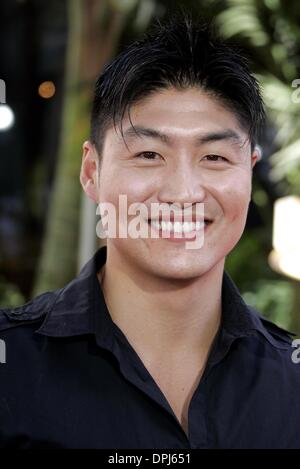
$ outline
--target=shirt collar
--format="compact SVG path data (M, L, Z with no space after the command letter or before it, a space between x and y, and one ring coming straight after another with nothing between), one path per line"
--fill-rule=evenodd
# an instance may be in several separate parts
M56 297L47 313L44 321L41 326L36 332L45 335L59 337L66 337L84 334L95 334L99 345L108 345L112 343L113 337L112 331L117 328L110 315L105 302L104 296L97 277L97 273L106 262L107 252L107 247L103 246L98 249L95 254L84 266L77 277L64 287L56 292ZM230 276L224 271L222 287L222 319L218 336L229 346L237 338L258 334L266 339L269 343L278 348L288 348L287 334L284 341L284 331L262 317L256 310L245 303ZM268 330L268 325L271 325L272 333Z

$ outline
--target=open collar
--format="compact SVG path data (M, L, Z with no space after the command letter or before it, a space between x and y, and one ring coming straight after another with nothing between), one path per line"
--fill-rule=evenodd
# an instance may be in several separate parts
M99 344L109 343L112 339L112 331L116 326L112 320L106 305L103 293L97 278L97 273L106 262L107 254L107 247L103 246L98 249L94 255L81 270L78 276L63 288L55 292L55 298L51 298L51 305L46 308L47 312L45 319L40 327L36 332L45 335L59 337L66 337L91 333L96 334ZM258 334L263 337L274 347L283 349L289 347L290 339L288 333L263 317L252 307L246 304L234 283L228 274L224 271L222 287L222 319L219 333L230 343L237 338ZM31 312L29 307L27 311ZM36 310L38 305L35 305Z

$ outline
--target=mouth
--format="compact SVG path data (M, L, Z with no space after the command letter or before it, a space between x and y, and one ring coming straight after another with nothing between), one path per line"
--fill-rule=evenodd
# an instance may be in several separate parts
M192 235L192 234L196 235L200 231L204 229L206 231L209 225L213 224L213 220L207 218L202 221L186 221L182 222L178 221L173 221L158 219L148 219L148 224L152 227L157 231L161 233L168 233L172 238L172 235L180 235L184 237L185 234Z

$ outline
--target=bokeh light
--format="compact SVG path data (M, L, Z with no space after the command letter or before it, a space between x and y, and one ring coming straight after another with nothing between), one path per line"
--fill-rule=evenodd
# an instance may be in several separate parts
M54 83L51 81L45 81L40 84L38 89L38 93L42 98L47 99L48 99L54 96L56 89Z
M1 104L0 107L0 131L4 131L8 130L13 126L15 119L14 114L12 110L9 106L5 104Z

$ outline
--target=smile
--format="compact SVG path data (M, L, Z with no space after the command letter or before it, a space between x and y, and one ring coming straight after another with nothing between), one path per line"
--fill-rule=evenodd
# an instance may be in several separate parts
M197 239L198 236L202 237L209 227L214 221L207 219L200 221L193 221L185 222L173 221L173 222L162 220L153 220L149 219L148 222L149 226L158 233L160 238L179 243L193 240Z
M156 230L160 230L169 232L178 233L189 233L194 231L198 231L204 228L205 224L206 223L198 221L196 222L171 222L151 220L151 224Z

